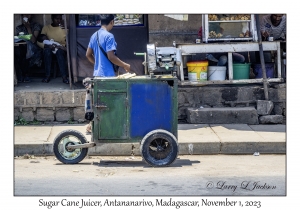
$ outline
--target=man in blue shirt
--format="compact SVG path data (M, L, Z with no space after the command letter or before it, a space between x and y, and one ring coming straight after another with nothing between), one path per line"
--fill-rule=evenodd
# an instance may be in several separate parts
M113 65L114 64L120 67L123 67L128 73L130 70L130 64L125 63L116 56L115 52L117 49L117 44L112 33L108 32L113 28L114 24L114 15L109 14L100 15L101 23L101 28L92 35L90 39L86 53L87 58L94 66L94 70L93 77L112 77L116 76ZM92 131L90 122L86 128L87 134L90 134ZM101 50L100 46L102 47L103 51Z
M108 32L113 28L114 24L114 15L110 14L106 14L104 15L100 15L101 23L101 28L92 35L86 52L86 56L89 61L94 65L94 70L93 77L111 77L115 76L114 67L113 69L113 64L124 68L128 73L130 70L130 64L125 63L116 56L115 52L117 49L117 44L112 33ZM100 46L106 51L107 56L101 51Z

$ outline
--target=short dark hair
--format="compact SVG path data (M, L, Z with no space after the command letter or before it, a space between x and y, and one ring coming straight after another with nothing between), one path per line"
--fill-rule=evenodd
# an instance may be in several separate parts
M112 14L100 14L99 17L100 15L101 25L108 25L113 19L114 21L114 15Z
M51 20L53 20L57 15L64 16L61 14L51 14Z

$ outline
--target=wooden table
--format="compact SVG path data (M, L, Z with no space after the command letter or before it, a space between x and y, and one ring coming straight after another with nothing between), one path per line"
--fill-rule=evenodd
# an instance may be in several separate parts
M28 43L24 41L25 42L14 42L14 46L18 46L23 45Z

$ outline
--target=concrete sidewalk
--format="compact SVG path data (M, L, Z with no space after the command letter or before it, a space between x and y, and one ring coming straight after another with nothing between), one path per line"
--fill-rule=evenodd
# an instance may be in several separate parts
M179 155L196 154L252 154L256 152L263 154L286 154L286 125L258 125L236 124L178 124L178 133ZM61 125L19 126L14 126L14 156L21 156L26 154L33 155L53 155L52 144L56 135L63 130L72 129L79 131L90 141L91 135L85 135L85 124L80 125ZM89 155L140 155L139 148L139 143L106 143L89 149Z

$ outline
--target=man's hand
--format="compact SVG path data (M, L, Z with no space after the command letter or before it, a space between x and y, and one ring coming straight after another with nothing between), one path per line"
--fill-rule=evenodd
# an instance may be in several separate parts
M124 62L117 57L114 53L114 51L108 51L107 54L109 60L114 64L124 68L127 71L125 72L129 72L130 70L130 64Z
M28 19L27 20L26 22L23 18L22 21L23 25L27 28L30 28L30 23Z
M267 31L263 31L261 32L262 36L262 38L263 36L266 41L267 37L269 37L269 33Z
M55 50L55 48L59 47L55 44L52 44L50 48L52 49L50 50Z
M67 51L66 47L65 47L61 45L56 45L56 48L59 49L66 51Z
M127 72L131 71L130 70L130 64L125 63L125 66L123 67L126 71Z

